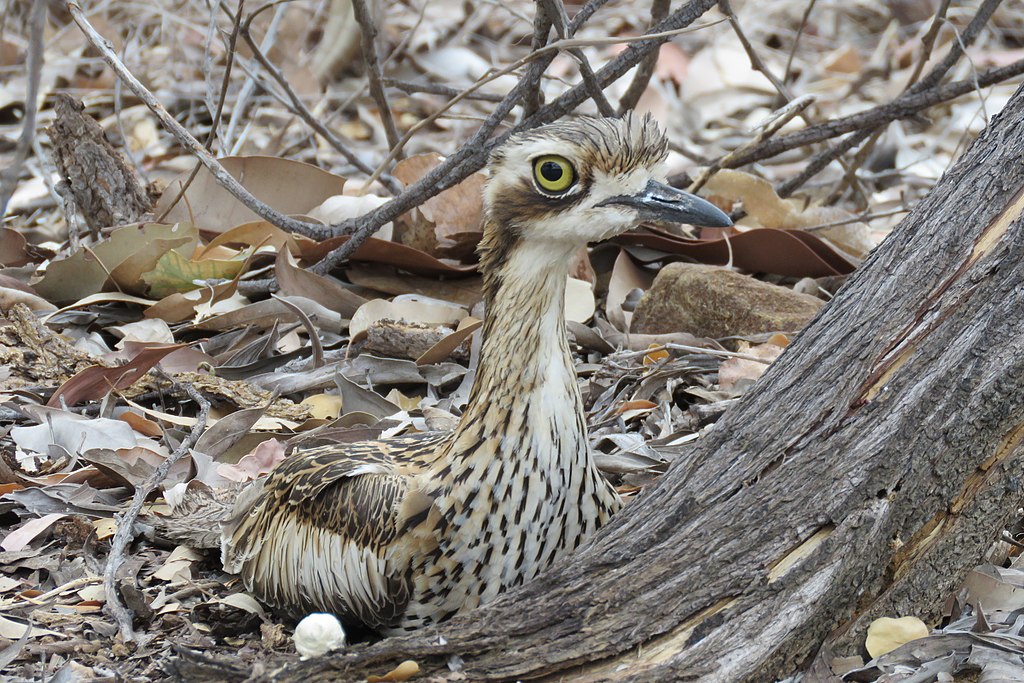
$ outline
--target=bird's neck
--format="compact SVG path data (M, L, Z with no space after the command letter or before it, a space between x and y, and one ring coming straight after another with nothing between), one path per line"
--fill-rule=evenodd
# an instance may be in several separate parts
M582 403L567 339L564 316L564 297L570 261L575 250L572 246L554 242L545 243L528 240L501 245L485 243L481 266L484 273L485 317L482 348L475 380L467 407L456 431L455 444L457 451L470 452L476 449L481 441L493 440L494 449L509 456L548 459L570 456L553 446L549 437L569 446L574 458L586 449L586 429L582 417Z

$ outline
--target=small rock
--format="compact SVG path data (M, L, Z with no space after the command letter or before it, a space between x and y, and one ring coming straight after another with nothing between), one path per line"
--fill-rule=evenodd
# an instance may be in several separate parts
M630 332L650 334L685 332L700 337L716 338L780 331L796 331L804 327L824 304L820 299L761 281L721 267L684 263L674 263L666 266L659 272L651 288L644 294L635 311Z

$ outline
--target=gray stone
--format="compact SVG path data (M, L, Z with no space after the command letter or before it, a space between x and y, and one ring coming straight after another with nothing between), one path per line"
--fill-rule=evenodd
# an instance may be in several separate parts
M767 283L722 267L684 263L673 263L664 267L637 306L631 324L631 332L653 334L685 332L701 337L719 338L729 336L781 331L797 331L813 318L824 302L812 296L795 292L790 289Z

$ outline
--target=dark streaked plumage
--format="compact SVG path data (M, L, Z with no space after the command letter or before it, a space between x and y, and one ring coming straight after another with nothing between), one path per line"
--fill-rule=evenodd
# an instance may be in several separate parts
M581 400L564 327L564 295L569 262L581 245L633 228L643 214L720 224L728 219L704 201L654 183L668 147L664 136L650 118L564 121L516 136L492 155L486 192L484 236L480 247L486 309L481 356L470 400L454 432L301 450L241 497L223 531L224 567L241 575L247 587L267 603L298 616L313 611L330 611L388 634L433 623L491 600L505 589L524 583L580 545L620 507L619 497L599 473L589 452ZM555 160L543 173L534 165L545 159Z

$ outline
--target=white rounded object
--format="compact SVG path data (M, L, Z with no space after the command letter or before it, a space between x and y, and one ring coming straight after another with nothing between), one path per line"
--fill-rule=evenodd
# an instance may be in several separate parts
M326 613L313 613L302 619L295 628L293 639L296 650L303 659L322 656L331 650L343 648L345 644L345 633L341 623L334 615Z

